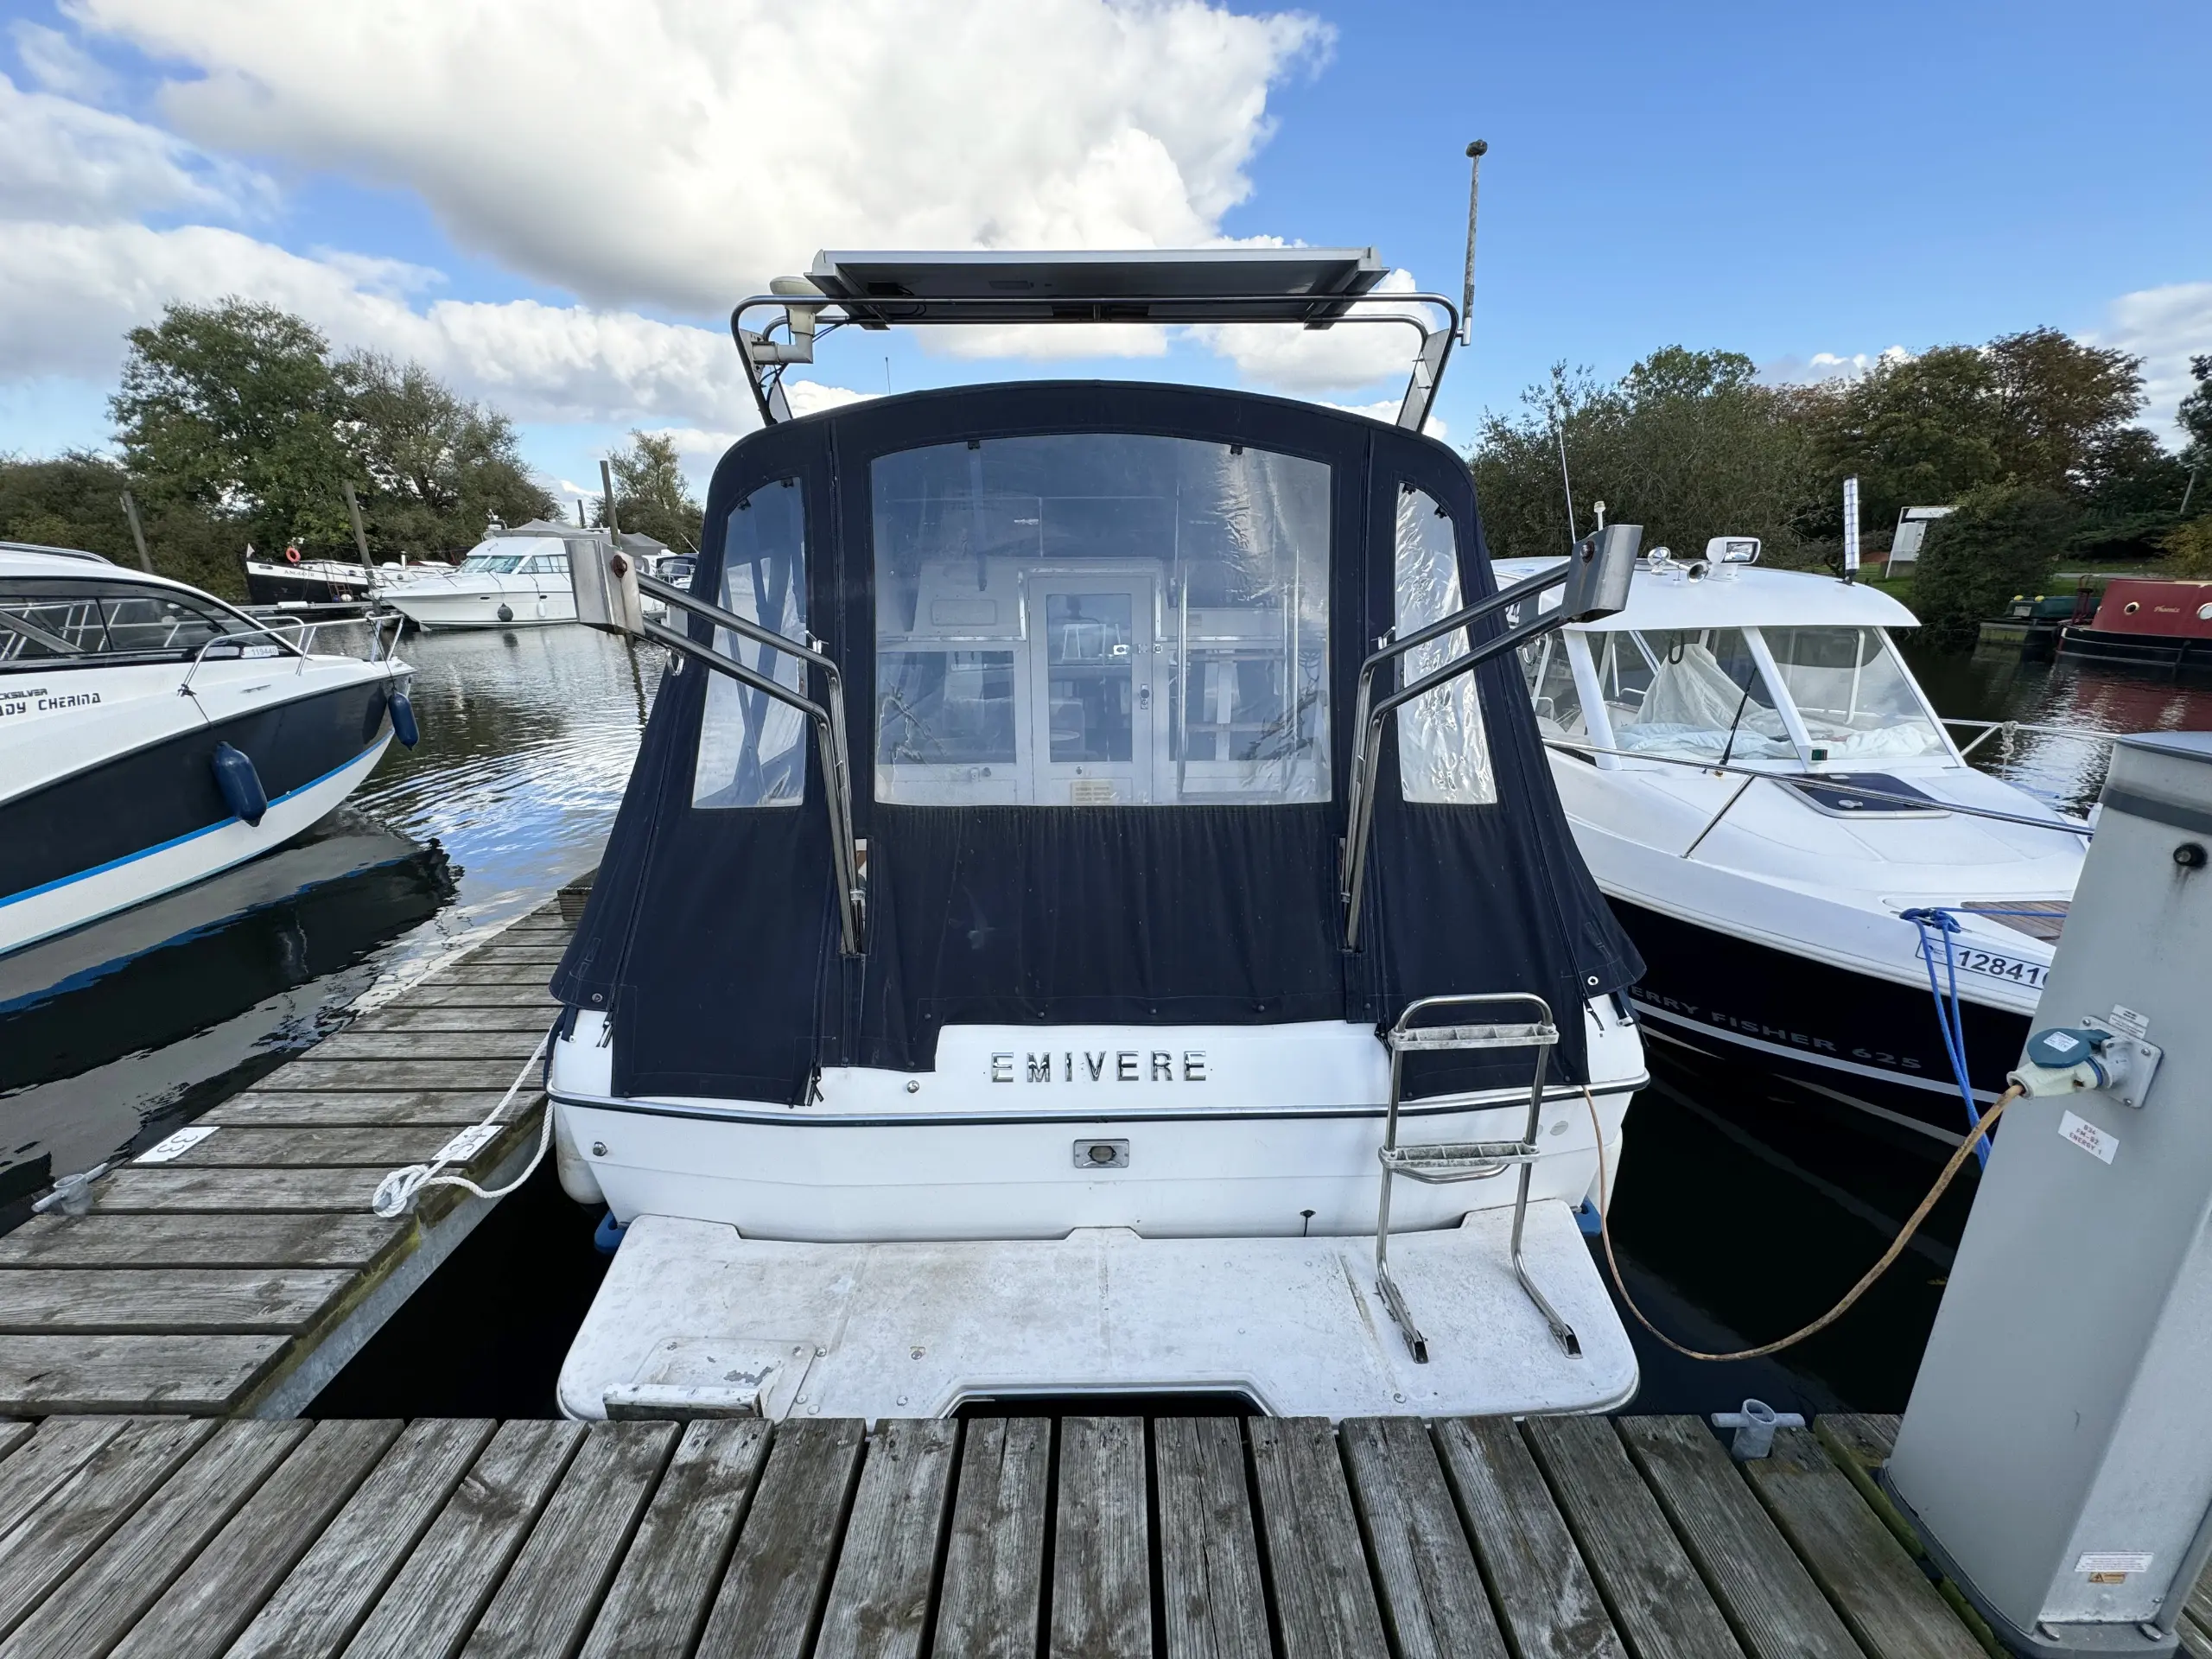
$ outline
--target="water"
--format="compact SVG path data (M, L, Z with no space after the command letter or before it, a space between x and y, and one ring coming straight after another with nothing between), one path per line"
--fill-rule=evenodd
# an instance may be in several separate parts
M0 961L0 1229L14 1223L49 1177L151 1142L337 1027L371 987L414 974L595 863L632 760L661 656L567 628L410 637L421 747L391 753L348 809L303 842L105 929L107 946L76 943ZM1653 1087L1636 1101L1612 1221L1624 1277L1644 1311L1688 1345L1721 1351L1769 1340L1821 1312L1882 1250L1936 1173L1919 1137L1879 1140L1784 1085L1656 1051ZM319 1408L327 1411L550 1413L553 1373L598 1280L589 1217L561 1196L548 1171L493 1215L334 1384ZM1971 1164L1910 1249L1847 1319L1774 1360L1714 1366L1679 1358L1635 1329L1646 1382L1635 1409L1713 1411L1754 1394L1786 1410L1901 1408L1972 1197ZM2009 648L1949 658L1915 655L1913 664L1943 714L2105 731L2212 727L2212 694L2152 671L2023 661ZM2007 754L1993 738L1975 758L2050 800L2086 805L2102 780L2104 750L2066 739L2023 735ZM104 970L108 955L182 930L190 937Z
M0 962L0 1227L13 1224L50 1178L152 1143L344 1022L349 1007L378 983L422 972L443 953L539 902L563 880L594 866L630 770L661 654L629 652L619 641L579 628L410 636L401 654L418 670L412 691L423 741L412 753L393 745L365 787L308 837L191 890Z

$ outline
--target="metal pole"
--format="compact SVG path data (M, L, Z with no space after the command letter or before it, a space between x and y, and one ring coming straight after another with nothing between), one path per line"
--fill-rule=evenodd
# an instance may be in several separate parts
M604 497L603 525L620 545L620 532L616 511L616 499L610 463L603 458L600 464L602 477Z
M126 489L121 493L120 500L134 540L138 558L143 569L150 575L154 571L139 515L131 493Z
M341 485L360 562L365 572L373 569L365 537L364 524L354 488L350 481L343 481Z
M1568 540L1571 546L1578 540L1574 508L1572 496L1571 481L1564 442L1564 420L1562 415L1555 410L1554 423L1561 472L1567 517Z
M1488 148L1486 141L1478 139L1466 145L1465 153L1471 162L1470 190L1461 313L1461 345L1466 346L1471 345L1471 308L1474 289L1479 164Z

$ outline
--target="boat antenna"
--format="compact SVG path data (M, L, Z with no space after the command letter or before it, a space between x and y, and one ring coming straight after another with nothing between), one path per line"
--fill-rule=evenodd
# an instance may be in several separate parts
M1571 547L1576 539L1576 518L1564 439L1564 421L1555 399L1553 412L1553 423L1560 461L1567 518L1568 539Z
M1471 346L1471 309L1474 289L1479 166L1481 157L1488 151L1487 141L1478 139L1466 145L1465 153L1471 162L1470 188L1461 312L1460 343L1463 348Z

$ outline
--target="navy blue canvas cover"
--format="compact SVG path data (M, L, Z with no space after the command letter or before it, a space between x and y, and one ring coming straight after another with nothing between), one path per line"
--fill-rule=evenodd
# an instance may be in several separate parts
M1573 847L1517 665L1509 653L1476 671L1498 797L1492 805L1420 804L1401 800L1392 741L1386 741L1360 950L1344 951L1338 885L1357 669L1363 651L1393 625L1395 503L1408 484L1430 494L1453 519L1465 595L1496 591L1466 467L1445 445L1353 415L1252 394L1161 385L1050 382L920 393L847 407L748 435L724 456L711 486L695 593L721 592L723 529L735 502L785 477L806 493L808 626L843 667L857 832L868 841L868 950L858 961L839 956L821 771L810 749L804 799L797 809L721 810L695 806L692 773L708 673L694 663L665 678L588 907L552 988L567 1006L612 1014L615 1091L799 1103L823 1065L928 1071L944 1024L1266 1024L1337 1018L1386 1026L1416 996L1534 989L1562 1017L1554 1075L1585 1077L1580 1001L1634 982L1643 967ZM1255 447L1327 462L1332 469L1329 800L1315 803L1113 807L903 805L874 800L875 626L868 487L873 459L931 443L1082 431L1143 433ZM1408 1088L1419 1095L1526 1078L1525 1053L1430 1056Z

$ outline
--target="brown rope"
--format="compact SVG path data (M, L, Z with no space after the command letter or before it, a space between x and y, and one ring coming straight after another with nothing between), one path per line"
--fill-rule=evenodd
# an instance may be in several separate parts
M1981 1140L1985 1138L2008 1106L2022 1095L2016 1084L2007 1089L1949 1159L1932 1188L1913 1211L1890 1247L1839 1302L1816 1319L1774 1342L1731 1353L1710 1353L1688 1347L1661 1331L1637 1305L1625 1287L1614 1255L1606 1214L1609 1197L1602 1129L1590 1090L1583 1089L1596 1136L1599 1177L1600 1234L1611 1280L1622 1302L1648 1332L1671 1350L1692 1359L1713 1362L1745 1360L1771 1355L1809 1338L1840 1318L1894 1262Z

